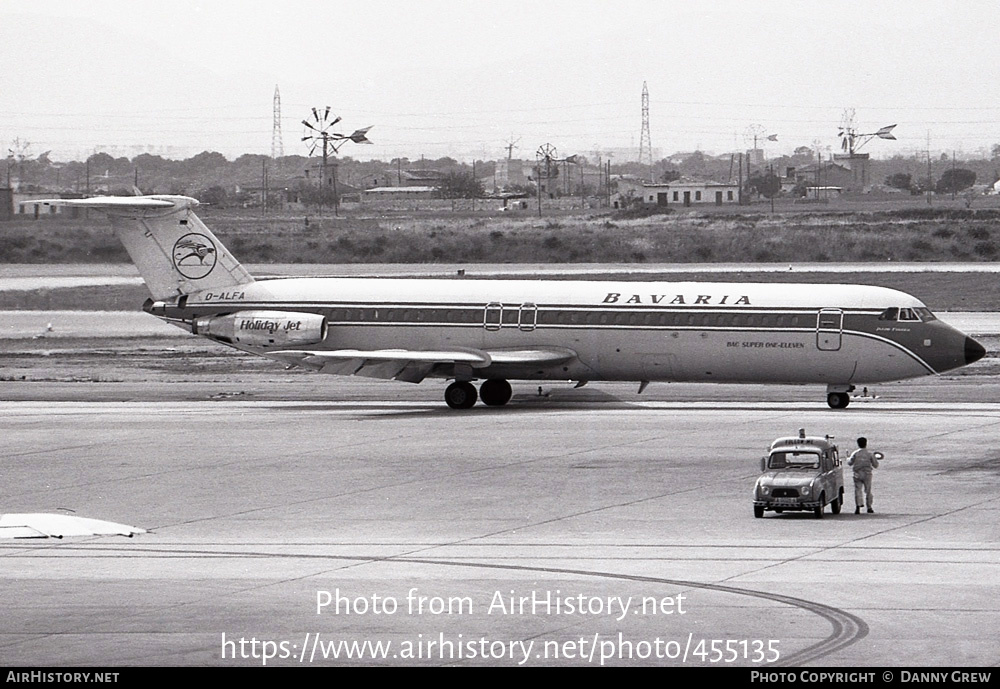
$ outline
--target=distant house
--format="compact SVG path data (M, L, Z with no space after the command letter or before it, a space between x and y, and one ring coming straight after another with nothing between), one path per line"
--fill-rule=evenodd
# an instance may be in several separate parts
M684 207L699 205L720 205L737 204L739 200L738 184L723 183L707 180L699 180L683 176L677 180L661 183L651 183L631 178L622 178L617 181L618 193L612 200L612 205L617 208L625 206L637 201L646 206L665 206L676 205Z
M76 219L82 212L80 208L70 208L62 206L51 206L45 207L33 202L37 200L56 198L70 198L74 199L83 198L83 194L73 193L56 193L49 191L14 191L11 196L13 215L32 215L35 219L47 215L67 215Z
M523 160L517 159L501 159L496 161L495 172L495 187L502 190L515 186L526 186L529 181L529 177L525 170L525 164Z
M436 197L437 187L433 186L383 186L364 190L361 194L362 201L371 201L383 199L409 199L432 198Z
M852 155L835 155L833 161L825 161L819 164L813 163L796 168L794 172L796 183L811 187L840 187L844 193L859 193L864 191L871 185L868 161L868 157L865 153Z
M400 175L400 184L397 186L408 187L436 187L440 186L447 174L439 170L431 169L411 169L402 171Z

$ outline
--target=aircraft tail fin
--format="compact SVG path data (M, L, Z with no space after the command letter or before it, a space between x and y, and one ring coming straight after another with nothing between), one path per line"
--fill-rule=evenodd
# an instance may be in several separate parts
M191 293L207 290L216 291L249 284L255 281L192 210L199 202L191 197L169 195L125 197L98 197L83 199L52 199L32 202L46 205L91 208L107 214L119 238L135 264L155 300L165 300Z

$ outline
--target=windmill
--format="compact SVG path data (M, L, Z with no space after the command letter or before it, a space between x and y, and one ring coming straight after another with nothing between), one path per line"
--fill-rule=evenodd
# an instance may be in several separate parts
M512 134L510 138L503 147L507 149L508 154L507 159L510 160L512 159L512 153L514 149L519 148L517 145L520 141L520 136L515 140Z
M23 141L19 138L15 138L8 150L7 161L7 187L11 188L11 169L15 160L18 162L18 183L19 189L24 183L24 163L27 157L28 149L32 146L31 142Z
M896 124L885 126L872 133L858 133L855 123L855 108L849 108L844 111L838 133L842 143L842 150L851 156L866 143L874 138L891 140L897 139L891 132L897 126Z
M538 162L538 176L540 180L543 176L547 180L552 177L558 176L558 167L554 164L559 161L556 156L556 148L550 144L547 143L540 146L536 152L536 159ZM541 171L544 164L544 173Z
M777 134L768 134L764 126L755 123L747 126L743 133L744 140L746 145L751 147L750 150L754 157L760 157L754 164L762 164L764 159L763 149L757 146L765 141L778 142ZM748 154L748 164L750 157Z
M324 188L328 160L330 153L336 154L343 145L349 141L360 144L373 144L366 136L371 126L356 130L352 134L346 135L332 131L333 127L340 122L342 118L336 115L331 116L331 107L327 105L322 112L316 108L311 108L312 117L302 120L304 127L304 134L301 140L309 147L310 158L319 150L322 154L322 163L320 181L320 189ZM335 208L335 212L339 205L339 201L336 187L336 167L334 167L333 187Z
M541 217L542 182L543 176L546 181L546 188L551 178L558 175L558 168L556 154L556 148L549 143L545 143L536 150L536 185L539 217Z

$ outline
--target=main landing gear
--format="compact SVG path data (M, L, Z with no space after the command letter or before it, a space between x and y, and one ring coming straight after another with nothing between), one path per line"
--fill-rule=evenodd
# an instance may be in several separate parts
M827 401L829 406L833 409L844 409L850 404L850 397L849 393L855 389L854 385L846 386L831 386L827 387Z
M445 400L449 407L456 409L469 409L475 405L477 398L477 391L471 383L466 381L456 381L447 387L445 393ZM478 395L487 406L502 406L507 404L512 396L512 390L508 381L504 379L488 379L481 385Z
M827 400L829 406L834 409L841 409L845 408L849 405L850 399L848 393L829 393Z

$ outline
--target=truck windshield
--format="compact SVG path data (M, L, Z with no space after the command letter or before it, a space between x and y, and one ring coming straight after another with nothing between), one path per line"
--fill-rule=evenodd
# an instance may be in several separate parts
M781 451L783 452L775 452L770 455L768 468L773 469L800 468L818 468L820 457L818 453L810 452Z

